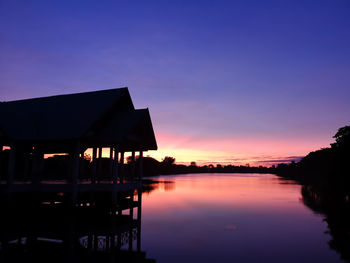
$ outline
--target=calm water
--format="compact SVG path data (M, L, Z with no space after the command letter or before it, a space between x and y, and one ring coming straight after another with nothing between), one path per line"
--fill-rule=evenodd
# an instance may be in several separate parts
M314 262L343 262L335 251L330 249L328 243L332 237L326 233L327 225L322 216L313 212L303 204L301 194L301 186L291 181L282 180L273 175L243 174L189 174L183 175L157 177L156 179L170 182L157 184L155 190L143 194L142 209L142 250L146 251L149 258L156 259L157 263L168 262Z

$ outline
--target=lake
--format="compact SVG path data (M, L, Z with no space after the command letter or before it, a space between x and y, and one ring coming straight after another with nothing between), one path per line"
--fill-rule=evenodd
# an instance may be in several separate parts
M160 182L154 185L154 190L142 194L142 250L146 252L148 257L155 259L158 263L173 262L299 262L343 262L339 254L330 248L328 242L333 238L328 232L328 226L322 214L315 213L304 204L302 194L302 187L293 181L283 180L274 175L268 174L185 174L187 175L165 176L153 178Z

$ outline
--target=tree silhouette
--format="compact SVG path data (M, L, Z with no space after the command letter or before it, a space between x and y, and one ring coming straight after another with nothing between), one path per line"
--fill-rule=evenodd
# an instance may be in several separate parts
M161 161L165 164L171 165L175 163L175 158L167 156Z
M339 128L337 132L333 137L333 139L334 137L336 141L337 142L332 144L332 147L336 147L340 148L349 147L350 145L350 126L346 126Z

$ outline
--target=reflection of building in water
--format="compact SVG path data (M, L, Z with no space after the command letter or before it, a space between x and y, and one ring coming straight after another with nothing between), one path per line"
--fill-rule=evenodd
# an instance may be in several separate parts
M0 164L1 256L14 262L11 257L45 255L51 262L59 258L74 261L74 257L85 258L87 262L106 257L107 254L118 258L135 258L134 262L145 258L140 248L141 192L141 181L143 170L143 151L158 149L148 109L135 110L127 88L57 96L0 103ZM125 161L127 152L131 154L126 165Z
M147 179L143 181L143 191L149 193L155 190L164 189L164 191L171 191L175 190L175 181L171 181L159 180L154 179L148 180Z
M117 196L117 204L115 205L101 203L93 205L83 202L74 207L61 203L49 203L43 202L34 204L28 200L17 206L2 203L0 234L0 262L107 262L154 262L154 260L146 259L146 253L141 251L141 189L136 190L119 192ZM103 199L100 193L96 193L96 199ZM37 197L27 195L28 199Z

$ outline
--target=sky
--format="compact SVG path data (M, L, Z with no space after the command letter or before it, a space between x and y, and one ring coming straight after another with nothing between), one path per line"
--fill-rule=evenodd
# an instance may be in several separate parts
M123 87L128 87L136 108L149 107L159 150L145 153L160 160L166 156L173 156L179 164L194 161L202 165L211 163L267 165L297 159L311 151L329 146L337 129L350 123L350 0L311 1L307 0L263 1L259 0L225 1L218 0L154 1L77 1L61 1L0 0L0 101L91 91Z

